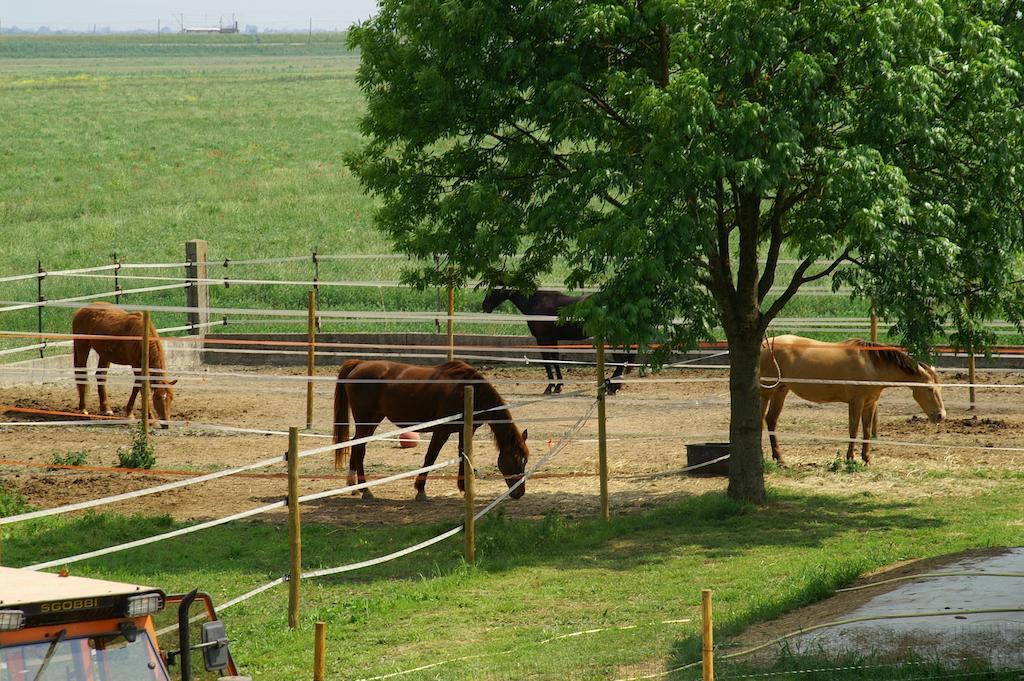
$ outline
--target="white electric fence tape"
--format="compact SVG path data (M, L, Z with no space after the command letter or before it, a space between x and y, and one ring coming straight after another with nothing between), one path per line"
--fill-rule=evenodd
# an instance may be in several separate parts
M464 526L460 525L441 534L409 547L375 558L333 568L326 568L302 573L301 578L314 578L338 574L381 564L418 551L440 542L462 531ZM596 402L593 402L588 410L551 450L535 465L514 485L497 497L473 518L478 519L509 497L509 495L542 465L563 449L573 434L579 430L596 408ZM275 586L288 581L289 577L286 575L254 589L222 605L220 611L249 599Z
M254 463L144 489L73 504L0 518L0 525L9 524L69 512L86 509L201 483L235 474L284 462L285 456L281 455ZM343 442L299 452L297 457L302 458L393 437L404 433L416 431L460 420L463 414L458 413L430 421L403 427L387 432L349 440ZM476 415L494 411L511 409L513 405L503 404L491 408L474 411ZM557 398L557 396L527 401L523 405L535 403Z
M287 505L286 499L276 502L221 518L208 521L162 534L72 556L27 566L26 569L37 570L69 564L142 546L177 537L267 512ZM447 461L378 479L327 491L301 496L297 499L301 503L318 500L393 482L443 468L456 463L459 459L452 459Z

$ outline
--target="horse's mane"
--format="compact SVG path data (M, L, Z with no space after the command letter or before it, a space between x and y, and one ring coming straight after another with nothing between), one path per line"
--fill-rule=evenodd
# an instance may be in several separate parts
M888 364L896 367L910 375L916 375L919 370L919 364L906 352L890 345L854 338L844 341L845 344L867 349L872 360L877 364Z
M460 360L453 360L435 367L439 377L449 380L474 381L473 385L476 396L474 401L477 408L489 409L503 405L504 401L496 389L483 376L477 369ZM482 422L489 422L495 440L499 447L508 446L523 446L521 434L511 421L511 416L507 408L477 414L474 418Z
M472 382L476 394L475 403L487 409L501 405L505 402L497 391L483 376L476 368L460 360L453 360L435 367L439 377L448 380ZM484 421L493 414L501 413L500 409L480 415Z

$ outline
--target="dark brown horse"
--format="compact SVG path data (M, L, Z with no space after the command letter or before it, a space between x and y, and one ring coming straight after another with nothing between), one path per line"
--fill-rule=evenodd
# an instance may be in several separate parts
M349 441L349 413L356 423L355 439L372 435L385 417L400 428L462 413L464 402L464 386L468 383L474 386L474 411L489 410L474 415L474 429L485 423L490 426L499 451L497 465L510 488L522 478L529 454L526 443L527 431L519 432L507 408L492 409L504 405L502 398L475 368L461 361L453 361L433 367L416 366L388 361L352 359L342 363L335 389L334 412L334 443ZM443 446L452 434L458 434L460 458L463 451L463 428L461 420L423 429L432 434L423 465L432 466ZM349 462L348 484L365 483L364 462L366 443L352 446ZM422 473L415 479L416 499L424 501L427 473ZM346 448L336 450L336 467L341 467L350 452ZM464 491L464 465L460 460L458 489ZM526 492L524 483L514 490L510 496L517 499ZM373 498L369 489L363 489L363 498Z
M88 413L85 408L88 378L86 366L90 350L96 350L99 359L96 374L100 414L113 415L108 402L106 379L109 364L128 365L133 367L136 379L124 413L130 418L141 387L142 340L122 340L118 338L74 338L73 343L74 365L79 402L78 409L84 413ZM129 313L109 303L97 302L80 309L73 315L72 330L74 335L142 338L143 333L143 314L139 312ZM148 416L152 421L154 408L163 428L168 427L173 399L173 386L177 381L167 379L164 349L156 330L150 323L149 336L149 365L151 377L151 412Z

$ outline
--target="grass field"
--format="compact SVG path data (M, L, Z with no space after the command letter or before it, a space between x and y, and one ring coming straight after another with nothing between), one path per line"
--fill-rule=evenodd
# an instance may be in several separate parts
M0 177L0 229L15 236L0 253L0 276L34 271L39 261L47 271L108 263L114 254L128 262L175 262L183 260L183 242L194 237L209 241L211 260L260 258L311 253L360 254L389 252L389 246L372 225L373 203L342 163L343 155L359 145L358 119L364 108L354 78L359 56L348 51L340 34L319 34L307 45L305 36L220 36L0 37L0 117L5 123L0 149L6 171ZM439 292L360 288L322 290L322 306L335 309L442 310ZM211 303L218 306L300 308L305 303L304 287L213 287ZM401 259L323 263L321 279L397 279L403 265ZM844 297L807 296L794 301L787 315L867 317L868 306ZM312 262L254 267L215 267L210 275L237 278L311 279ZM43 294L51 299L113 290L113 281L105 274L93 278L46 279ZM183 305L183 293L176 291L126 296L125 302ZM3 300L36 300L35 281L0 285ZM337 325L337 330L433 330L433 324ZM4 328L32 330L37 325L34 311L4 314ZM66 331L70 312L51 308L43 320L46 331ZM458 295L457 308L478 311L481 293L468 290ZM475 329L490 333L525 332L523 327L495 326ZM158 285L167 282L120 280L122 288ZM156 319L161 326L179 326L181 316ZM179 270L127 274L182 275Z
M228 612L236 657L254 677L285 681L309 678L313 621L329 623L329 679L350 679L389 673L467 655L485 655L407 676L412 679L608 679L642 671L648 673L698 660L700 588L715 589L717 639L726 642L745 625L820 599L864 571L901 560L1019 542L1024 500L1018 480L1005 480L985 494L949 504L938 498L899 502L865 493L841 496L778 492L767 510L753 510L712 494L611 521L573 520L553 515L536 522L489 519L479 529L477 567L464 566L458 536L414 556L354 574L305 583L302 628L292 633L286 627L287 588L281 586ZM242 523L81 564L74 572L161 585L172 591L204 586L221 602L278 576L288 557L286 536L278 525ZM165 531L174 525L169 519L107 515L89 515L5 529L4 561L21 564ZM430 537L459 523L454 517L449 524L350 528L304 525L303 562L311 568L372 557ZM542 644L545 639L579 630L636 625ZM874 670L841 678L873 679ZM930 678L923 673L885 678ZM700 678L697 671L669 679ZM659 624L672 619L691 619L686 623ZM1017 678L992 674L977 678Z

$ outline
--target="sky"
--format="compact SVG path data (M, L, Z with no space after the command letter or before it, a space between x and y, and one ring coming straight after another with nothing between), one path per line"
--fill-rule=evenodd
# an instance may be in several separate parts
M222 17L225 24L230 22L233 13L241 28L248 24L269 28L308 27L311 18L315 29L345 29L354 22L369 17L375 10L377 0L98 0L37 0L33 2L22 0L0 0L0 25L34 29L45 25L54 30L63 29L91 30L92 26L109 26L112 30L156 29L157 21L177 31L179 19L183 13L187 25L217 25Z

